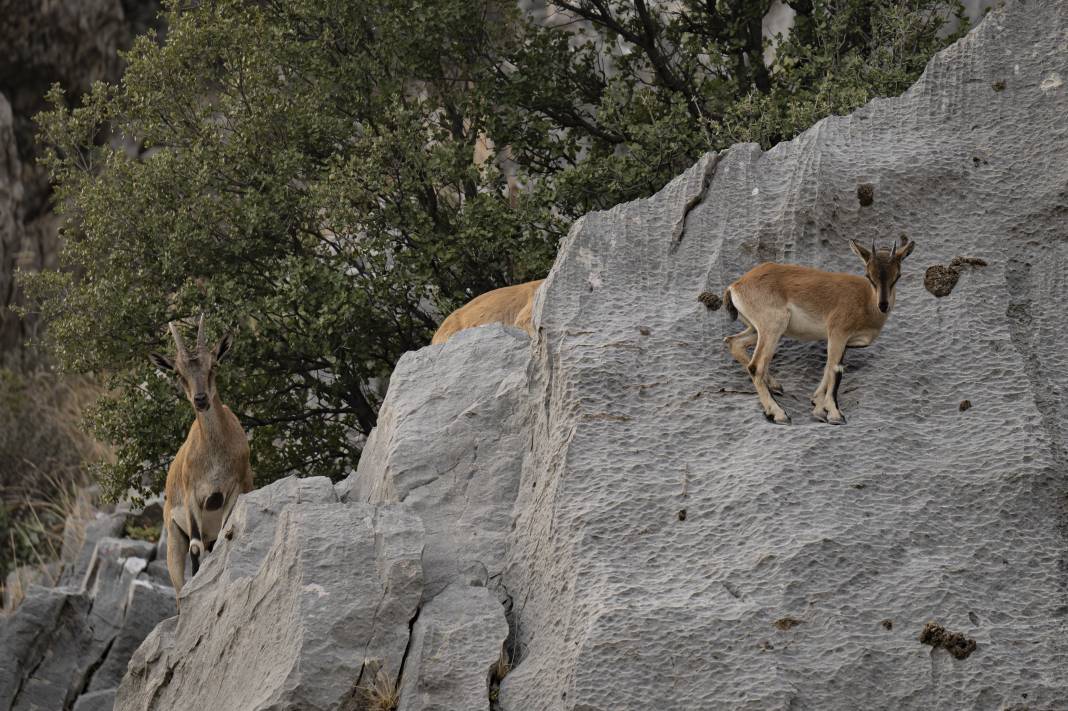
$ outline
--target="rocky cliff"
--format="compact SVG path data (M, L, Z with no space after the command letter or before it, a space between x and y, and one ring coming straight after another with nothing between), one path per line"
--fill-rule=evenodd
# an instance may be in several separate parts
M334 488L324 479L284 480L242 498L223 539L182 596L182 614L159 625L133 656L115 708L385 709L399 690L399 708L610 711L660 709L1061 709L1068 701L1068 470L1065 447L1066 331L1061 327L1068 258L1068 4L1017 2L995 11L967 37L934 58L917 84L902 97L876 101L847 117L832 117L768 153L748 144L706 157L654 197L586 216L574 226L536 303L535 340L499 325L477 329L403 357L357 472ZM766 423L745 374L720 343L738 327L697 299L716 293L758 261L771 259L859 272L846 240L887 242L904 233L915 240L889 324L872 348L849 352L840 401L850 424L837 428L806 419L823 360L821 345L784 342L773 364L793 426Z
M8 576L4 602L5 612L0 617L0 709L24 711L111 711L116 690L126 671L130 658L155 625L176 613L173 591L157 544L123 537L127 524L143 525L152 516L124 511L98 512L80 505L67 521L61 558L44 570L21 569ZM158 502L153 508L157 524L161 514Z
M36 321L19 319L10 309L24 304L24 299L14 280L15 269L37 270L58 268L58 222L50 203L52 192L46 172L35 163L40 151L34 140L33 115L45 108L44 96L53 83L59 83L72 100L84 93L95 80L117 81L123 67L117 51L128 46L134 36L157 24L158 0L0 0L0 360L17 359L26 338L34 333Z
M833 117L768 152L744 144L705 159L652 198L588 216L573 227L541 294L530 374L531 451L525 460L503 581L513 596L519 658L499 694L505 709L650 709L1062 708L1068 705L1068 565L1068 471L1065 460L1066 335L1061 327L1068 245L1068 4L1010 3L931 61L919 82L900 98L875 101L847 117ZM774 363L794 426L766 424L743 370L725 353L720 340L740 328L695 300L702 291L717 293L758 261L777 260L858 272L847 238L886 243L904 232L918 243L898 287L897 307L874 347L849 353L841 398L849 424L838 428L807 420L808 398L822 370L821 346L785 342ZM937 299L923 287L925 269L960 256L982 258L988 266L964 266L952 293ZM977 642L963 660L918 640L929 621Z

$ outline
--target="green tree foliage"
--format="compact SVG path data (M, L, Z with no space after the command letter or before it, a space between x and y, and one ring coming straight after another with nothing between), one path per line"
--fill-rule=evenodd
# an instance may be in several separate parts
M552 194L551 201L570 218L653 193L707 151L723 149L736 142L754 141L766 148L793 137L827 115L849 113L876 96L896 96L914 82L933 53L960 37L969 24L958 0L786 0L796 14L792 31L778 41L770 67L763 61L769 44L762 36L762 23L772 0L680 0L668 4L637 0L563 0L550 3L560 12L552 27L527 25L497 71L495 140L511 145L515 157L533 181Z
M874 96L898 93L914 80L931 54L949 41L944 22L961 10L950 0L795 0L796 27L778 46L774 64L765 66L761 25L769 0L693 0L654 4L639 0L577 0L551 3L562 22L535 23L507 0L360 0L221 0L166 7L166 41L140 37L126 57L128 70L119 85L99 84L72 110L57 89L39 123L66 223L65 271L31 277L28 286L48 318L52 348L67 369L104 375L110 392L93 414L96 431L117 449L117 461L100 471L106 494L121 496L130 486L158 487L193 415L168 380L150 370L147 352L171 349L164 324L206 311L214 334L236 329L238 346L221 371L222 396L252 433L253 464L259 485L288 473L339 475L352 466L375 419L383 381L402 352L426 344L439 316L482 290L543 276L567 223L582 212L653 193L705 151L749 139L769 147L829 113L846 113ZM507 150L527 188L514 194L494 161L472 160L485 137Z
M363 436L375 425L378 391L372 383L387 376L401 352L426 344L435 325L435 307L450 308L471 294L545 274L559 231L533 196L508 201L502 176L492 163L476 167L471 156L486 122L487 100L470 88L484 70L480 57L489 53L490 3L407 3L337 0L254 2L233 0L168 10L166 42L141 37L127 56L128 68L120 85L96 85L80 107L68 113L58 92L52 97L56 108L39 120L67 222L66 271L32 279L30 285L45 310L57 354L67 368L104 374L113 393L95 410L95 426L104 439L117 445L118 462L102 471L109 495L120 495L131 485L158 486L192 418L192 408L176 399L172 381L154 373L145 357L151 349L172 350L165 323L206 311L216 338L226 328L238 331L234 355L221 367L220 393L252 432L253 464L260 483L288 473L337 475L356 461ZM117 138L99 145L95 138L107 129ZM146 151L140 159L126 148L131 144Z

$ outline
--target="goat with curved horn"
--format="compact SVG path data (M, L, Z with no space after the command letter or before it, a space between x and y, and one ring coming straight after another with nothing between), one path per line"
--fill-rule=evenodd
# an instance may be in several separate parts
M184 584L186 557L190 557L193 576L198 572L201 555L211 551L239 495L253 489L248 440L236 416L221 401L216 388L216 369L233 345L232 334L224 335L213 348L208 349L204 318L202 314L199 319L195 352L190 353L186 348L176 323L171 321L169 329L176 346L176 356L173 360L159 353L150 353L150 359L159 370L175 374L197 416L168 470L165 489L164 522L167 532L167 566L177 596Z

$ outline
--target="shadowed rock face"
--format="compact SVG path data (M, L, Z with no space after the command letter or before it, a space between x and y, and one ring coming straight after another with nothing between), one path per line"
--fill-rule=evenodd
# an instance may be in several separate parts
M133 37L158 24L159 0L0 0L0 188L0 358L18 357L21 343L35 332L35 319L20 320L8 307L23 305L24 298L14 282L15 270L57 269L59 248L58 222L50 202L52 192L45 169L35 163L41 151L35 142L33 116L46 107L44 96L53 83L59 83L72 100L87 91L95 80L117 81L123 68L117 51L130 45Z
M585 217L573 229L540 296L531 383L533 449L524 466L506 582L514 597L521 658L500 689L505 710L970 708L1056 708L1068 697L1068 565L1068 476L1061 423L1068 421L1068 329L1063 328L1068 256L1068 7L1062 3L1011 3L930 63L924 76L902 97L873 102L849 117L828 119L769 153L747 144L707 157L656 196ZM808 398L822 373L822 345L784 342L771 367L788 392L781 401L797 423L788 428L764 422L750 384L720 341L741 328L696 300L702 292L717 293L759 261L776 260L860 273L846 240L887 244L903 232L915 240L887 328L871 348L848 352L841 400L849 425L835 428L808 420ZM925 268L958 255L982 258L989 266L963 271L953 293L938 300L922 288ZM967 660L919 643L929 620L977 640ZM858 185L871 185L870 206L858 201ZM802 623L782 629L773 623L785 617Z

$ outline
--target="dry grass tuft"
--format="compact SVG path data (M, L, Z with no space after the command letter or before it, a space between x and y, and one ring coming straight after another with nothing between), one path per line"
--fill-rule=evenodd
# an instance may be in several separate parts
M498 660L491 666L489 674L489 700L494 703L498 700L500 684L512 669L511 661L511 657L507 650L507 641L502 647Z
M88 483L85 471L86 463L107 459L108 451L85 432L82 413L99 395L100 389L88 379L65 377L43 371L24 373L0 369L0 534L0 588L4 584L9 573L23 565L43 566L60 556L66 518L91 504L76 492ZM23 571L13 579L7 596L13 600L20 598L27 579L46 584L50 581Z
M368 711L396 711L399 704L399 690L395 680L391 679L383 670L379 669L375 675L372 684L360 688Z

